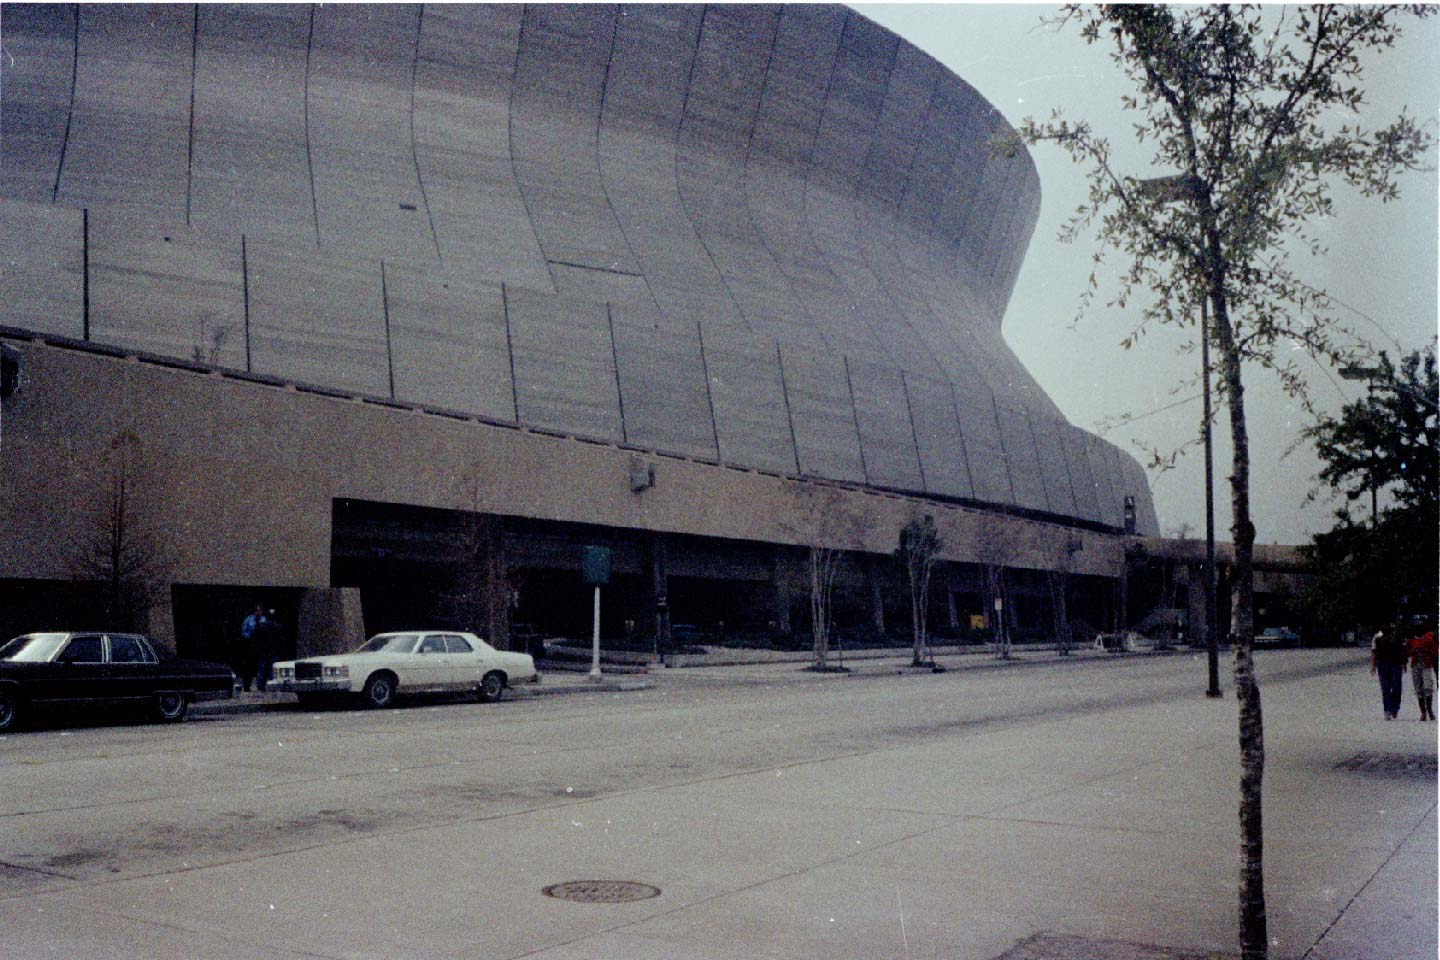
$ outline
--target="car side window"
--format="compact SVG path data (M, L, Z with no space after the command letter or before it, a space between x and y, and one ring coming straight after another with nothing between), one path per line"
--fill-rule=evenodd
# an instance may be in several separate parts
M103 650L101 637L97 635L73 637L57 657L58 661L64 663L99 663L103 661Z
M141 663L150 662L152 658L142 644L135 637L119 636L110 635L110 659L112 663Z
M445 637L448 653L472 653L473 651L469 643L462 637L450 635Z
M417 651L422 654L441 653L446 652L445 638L441 636L428 636L423 639Z

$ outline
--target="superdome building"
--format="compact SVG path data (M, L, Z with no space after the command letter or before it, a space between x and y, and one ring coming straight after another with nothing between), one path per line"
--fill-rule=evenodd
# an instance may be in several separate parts
M1121 450L1070 425L1005 345L1000 324L1040 208L1040 184L1027 153L992 148L1006 121L962 79L865 17L837 6L25 6L0 10L0 332L22 369L0 425L0 625L13 632L97 617L96 537L113 539L117 481L124 480L126 545L148 628L189 652L216 654L255 599L282 608L302 653L348 644L363 629L462 621L505 642L511 620L554 634L581 630L590 609L579 571L582 545L613 548L607 634L664 632L665 616L710 630L800 632L802 548L819 540L850 552L841 622L904 630L885 559L909 516L933 515L945 542L932 621L964 626L985 615L980 567L1003 565L1016 629L1047 624L1044 570L1072 573L1073 605L1093 622L1107 619L1125 532L1159 533L1143 469Z

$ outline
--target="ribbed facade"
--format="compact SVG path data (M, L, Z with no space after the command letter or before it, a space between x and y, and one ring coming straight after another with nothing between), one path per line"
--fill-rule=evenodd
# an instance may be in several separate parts
M1124 497L1135 496L1140 532L1159 533L1143 469L1119 449L1069 425L1003 343L999 326L1039 210L1040 186L1028 155L996 156L990 138L1008 128L995 108L932 59L859 15L836 6L197 6L4 6L0 149L0 324L740 467L995 503L1120 527Z

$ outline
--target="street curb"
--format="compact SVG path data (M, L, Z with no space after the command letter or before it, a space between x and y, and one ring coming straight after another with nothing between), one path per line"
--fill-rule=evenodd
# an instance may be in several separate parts
M608 682L603 679L597 683L550 685L527 683L521 686L507 688L507 698L520 699L601 693L624 693L649 689L655 685L650 681L620 681ZM192 704L189 712L190 716L203 717L275 712L316 712L316 708L307 704L303 709L297 699L289 698L284 700L244 701L210 701ZM342 710L346 707L342 705L332 709Z

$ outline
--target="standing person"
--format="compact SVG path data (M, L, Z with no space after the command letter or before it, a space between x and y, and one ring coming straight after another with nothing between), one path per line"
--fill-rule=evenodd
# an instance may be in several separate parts
M255 677L257 689L261 692L265 691L283 639L283 630L278 621L275 610L272 609L262 616L255 629Z
M1400 642L1397 631L1378 630L1372 639L1371 662L1372 676L1378 673L1382 695L1382 703L1386 720L1395 720L1401 707L1403 676L1406 659L1405 646Z
M1406 646L1412 681L1421 714L1421 721L1432 721L1436 719L1434 709L1434 695L1436 686L1437 642L1433 630L1408 639Z
M253 612L243 620L240 629L240 641L237 653L235 667L242 681L243 690L248 692L255 676L257 639L256 634L258 628L265 619L264 607L256 602Z

